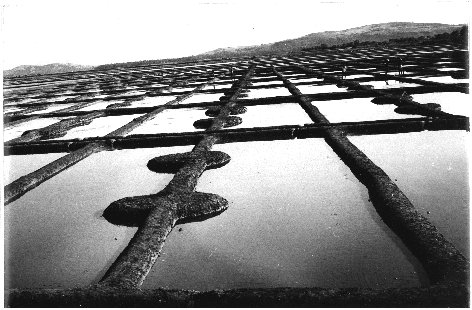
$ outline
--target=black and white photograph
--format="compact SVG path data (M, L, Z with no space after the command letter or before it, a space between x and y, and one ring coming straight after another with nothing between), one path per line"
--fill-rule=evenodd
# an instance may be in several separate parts
M9 308L361 308L470 308L470 174L472 101L469 92L469 30L472 8L471 0L117 0L1 0L3 190L1 207L3 280L3 306Z

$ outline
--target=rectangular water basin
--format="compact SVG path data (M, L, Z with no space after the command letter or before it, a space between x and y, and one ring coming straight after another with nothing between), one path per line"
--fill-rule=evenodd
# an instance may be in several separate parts
M242 118L242 122L240 125L230 128L246 128L270 126L287 125L302 125L313 122L298 103L285 103L283 104L248 106L247 108L247 112L238 116Z
M276 88L250 89L249 93L247 93L248 97L247 96L248 99L257 98L273 97L278 96L289 96L291 95L289 91L284 87L274 87Z
M69 130L65 136L53 139L51 140L55 140L78 139L88 137L99 137L104 136L109 133L123 126L131 121L135 118L139 117L141 115L124 115L122 116L110 116L93 119L91 123L87 125L76 127Z
M393 110L397 107L394 105L377 105L371 102L372 98L354 98L352 99L312 102L329 121L333 123L340 122L371 121L389 119L395 119L416 118L421 116L415 115L398 114Z
M94 154L52 178L5 207L5 263L6 269L5 288L60 288L83 287L98 281L127 244L137 229L133 227L118 226L110 223L102 217L103 210L113 201L129 196L153 194L162 189L171 179L173 175L153 173L146 166L147 162L155 156L178 152L189 151L192 147L177 147L171 148L128 150L98 153ZM22 160L18 163L15 155L11 160L15 170L35 163L36 157L30 156L29 160Z
M132 108L143 107L160 106L165 104L177 98L176 96L156 96L152 97L147 97L143 99L138 101L134 101L128 106L124 106L121 108Z
M470 104L470 95L458 92L444 92L440 93L436 93L418 94L413 95L413 99L418 102L423 103L437 103L441 105L441 110L448 113L461 115L471 117L472 115L472 108Z
M375 163L382 168L407 196L419 212L430 220L446 238L454 244L465 256L469 257L469 184L467 151L466 147L469 133L463 131L434 131L430 132L408 133L389 135L363 136L354 136L349 138L357 146Z
M180 109L172 109L166 110L160 113L153 119L145 123L128 134L128 135L137 134L147 134L168 133L189 132L198 131L193 125L194 122L200 119L209 118L204 114L205 110L190 108L182 108Z
M215 94L196 94L186 99L179 104L183 104L196 103L203 102L208 102L219 101L219 98L223 96L225 94L221 93L217 93Z
M27 121L23 123L18 124L18 125L6 128L3 132L3 141L6 142L13 139L20 137L24 132L28 130L39 129L53 124L59 122L62 118L38 118L40 119L35 119Z
M376 81L362 82L358 84L363 85L370 85L374 87L374 89L383 89L400 88L417 87L421 85L417 84L411 83L406 83L395 80L389 80L385 81Z
M347 88L338 87L335 85L321 85L317 86L305 85L300 85L296 87L300 90L301 94L313 94L324 93L343 92L347 92Z
M197 190L220 195L230 201L229 209L213 218L204 221L179 225L169 235L160 257L147 277L143 287L148 289L162 287L199 290L266 287L367 287L376 288L417 286L427 284L421 267L380 219L368 199L367 191L333 152L323 139L240 143L217 145L213 149L226 152L232 157L232 161L222 168L206 171L200 179Z

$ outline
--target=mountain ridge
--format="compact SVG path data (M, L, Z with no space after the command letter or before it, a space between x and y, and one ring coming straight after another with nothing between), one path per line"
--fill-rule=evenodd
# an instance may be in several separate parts
M185 57L169 59L147 60L129 62L125 63L107 64L96 66L88 66L80 65L55 63L42 66L29 65L16 67L12 69L3 71L5 77L57 73L73 72L94 69L106 69L121 66L125 66L156 64L179 61L197 61L205 59L263 55L264 54L283 54L297 52L307 49L342 45L354 42L382 42L406 38L411 38L432 37L439 34L450 33L460 29L465 26L461 24L455 25L435 23L391 22L389 23L383 23L367 25L341 30L312 33L293 39L288 39L271 43L258 45L220 48L200 54Z
M61 73L81 71L93 69L95 66L80 65L68 63L62 64L64 63L50 63L52 64L40 65L21 65L8 70L4 70L2 74L6 77L13 76L24 76L44 74Z
M298 38L279 41L267 44L248 46L220 48L196 56L205 55L218 55L222 57L226 57L235 56L244 53L252 53L259 54L275 52L277 53L284 52L292 52L307 48L311 48L323 45L329 46L340 45L356 41L363 42L369 41L376 42L387 41L393 39L407 38L411 37L432 36L439 34L451 32L455 30L459 30L464 25L453 25L437 23L392 22L388 23L373 24L336 31L327 31L308 34Z

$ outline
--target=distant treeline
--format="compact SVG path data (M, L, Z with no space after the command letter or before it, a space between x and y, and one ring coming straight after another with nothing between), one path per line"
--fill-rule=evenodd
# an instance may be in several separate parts
M293 54L302 51L311 51L342 48L348 48L371 47L408 46L426 44L452 44L460 46L466 49L468 46L468 26L464 25L458 30L453 31L449 33L446 32L432 36L427 36L400 38L390 39L387 41L363 41L355 40L355 41L338 45L330 45L322 44L318 46L306 48L302 48L298 51L294 51L277 53L270 53L274 55ZM238 58L243 59L255 56L271 56L266 53L250 52L243 55L239 53L233 57L222 57L218 54L212 55L202 55L168 59L135 61L136 62L117 63L102 65L95 67L95 70L102 70L113 69L123 67L145 66L159 64L184 63L197 63L203 61L214 60L218 59L221 60Z

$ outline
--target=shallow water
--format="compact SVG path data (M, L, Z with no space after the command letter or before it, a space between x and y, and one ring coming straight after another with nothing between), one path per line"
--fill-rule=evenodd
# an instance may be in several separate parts
M461 115L471 117L472 115L471 99L470 95L458 92L444 92L440 93L436 93L418 94L413 95L413 99L420 103L437 103L441 105L441 110L448 113Z
M67 108L71 107L75 104L53 104L43 110L33 111L35 112L28 113L28 115L33 115L40 114L49 113L61 110Z
M6 142L12 139L20 137L24 132L28 130L39 129L53 124L59 122L62 118L41 118L37 119L34 119L20 124L15 126L4 129L3 134L3 141Z
M47 154L20 155L8 156L3 156L3 163L4 171L3 176L4 184L8 184L14 181L20 177L27 174L32 172L53 161L65 155L67 153L51 153Z
M444 72L453 71L464 71L464 69L462 68L437 68L436 70Z
M400 287L417 286L424 282L421 268L417 268L417 263L383 224L368 201L367 190L362 186L322 139L290 141L239 143L214 146L215 150L227 152L233 159L225 167L205 172L201 177L197 190L221 195L230 201L229 209L217 217L201 222L180 225L173 230L167 240L160 257L144 283L145 288L165 287L204 290L246 287L309 286L336 287Z
M335 85L322 85L318 86L304 85L298 85L297 87L303 95L304 94L316 94L321 93L342 92L347 92L347 88L338 87Z
M445 83L449 84L452 83L452 84L459 83L470 83L470 80L468 79L455 79L450 76L445 76L425 77L421 76L417 78L419 78L426 81L430 81L434 82Z
M82 138L89 137L97 137L104 136L109 133L117 129L133 120L141 115L124 115L122 116L110 116L93 119L91 123L87 125L73 128L68 131L65 136L57 138L50 140L61 140Z
M433 223L445 237L455 245L465 256L469 258L469 200L467 151L466 149L468 133L464 131L433 131L429 132L371 136L354 136L349 139L389 175L406 195L417 209Z
M8 113L17 112L22 110L25 108L21 107L21 108L9 106L8 105L4 105L3 110L4 113Z
M223 96L225 94L221 93L218 93L214 94L196 94L182 101L180 104L185 104L203 102L208 102L219 101L219 98Z
M364 85L371 85L376 89L386 89L397 88L412 87L416 87L420 86L419 84L409 83L400 82L395 80L389 80L385 81L376 81L362 82L359 84ZM387 85L386 81L387 82L389 83Z
M377 105L371 102L372 98L354 98L352 99L339 100L312 102L329 121L333 123L338 122L345 122L368 121L391 119L395 119L416 118L420 116L414 115L399 114L393 111L397 107L394 105Z
M173 87L172 90L172 92L182 93L189 92L195 89L194 87Z
M111 224L101 217L103 210L113 201L128 196L151 194L161 190L170 180L173 175L157 174L152 172L146 167L147 161L156 156L177 152L189 151L191 147L150 149L104 152L93 155L35 188L16 201L5 207L5 245L7 249L5 260L9 274L6 275L5 288L52 288L86 286L100 279L106 270L130 240L136 229ZM28 158L14 156L9 159L14 167L21 169L31 163L35 164L36 156Z
M231 84L229 83L227 84L222 84L208 85L203 88L203 90L214 89L219 89L230 88L231 86Z
M128 106L124 106L121 108L130 108L143 107L158 106L163 105L175 99L177 97L175 96L156 96L154 97L147 97L142 100L130 102L132 103Z
M373 67L371 68L356 68L356 70L361 71L372 71L378 69Z
M221 288L294 286L349 287L408 287L428 284L423 271L416 260L383 223L368 200L367 190L321 139L240 143L217 145L213 149L227 152L233 159L227 166L205 172L200 180L197 190L218 194L229 200L230 208L219 216L202 222L179 225L168 237L161 256L144 284L145 288L165 287L203 290ZM156 174L146 168L146 162L154 156L191 150L192 146L186 147L118 151L95 154L37 187L5 209L6 262L10 273L6 287L66 287L85 286L98 280L128 242L136 229L111 225L100 217L101 212L114 200L128 196L150 194L161 190L173 176L169 174ZM468 256L468 206L467 159L465 149L465 132L448 131L349 138L391 176L419 210L433 222L443 234ZM370 102L371 98L356 98L344 100L313 102L331 122L357 121L417 117L395 113L393 105L376 105ZM238 128L312 123L298 103L273 105L249 106L246 114L239 115L244 121ZM193 122L207 117L202 109L168 109L129 134L137 134L194 131ZM6 157L5 184L65 154L43 154ZM414 94L414 99L420 103L439 102L445 112L470 116L469 96L460 93ZM141 115L129 115L96 119L89 125L73 129L63 139L105 135ZM274 89L250 89L249 98L291 95L285 87ZM334 85L304 86L296 86L304 93L346 92ZM158 96L131 103L131 107L162 105L176 96ZM183 103L212 100L204 99L224 94L197 94ZM315 81L304 74L287 74L292 82ZM254 77L254 85L276 85L281 81L256 82L264 77ZM414 84L391 83L390 87L406 87ZM24 125L18 135L32 126L33 122Z
M127 135L140 134L172 133L183 132L193 132L198 130L193 125L194 122L200 119L205 119L209 117L205 115L205 110L186 108L182 108L180 109L173 109L165 110L157 115L155 118L145 123L132 131Z
M278 85L283 86L283 82L279 80L275 80L275 81L256 82L251 82L253 86L260 86L265 85L263 86L267 85L269 86L274 85Z
M240 125L230 128L246 128L270 126L287 125L302 125L313 122L311 120L303 109L296 103L286 103L284 104L249 106L247 108L247 112L238 116L242 118L242 122Z
M118 101L102 101L98 100L98 101L91 104L85 107L78 110L76 111L87 111L102 110L108 108L106 107L115 103L120 102Z
M372 76L370 75L360 74L356 74L358 75L348 75L347 74L346 79L351 79L366 78L372 78Z
M320 78L307 78L295 79L291 77L289 77L289 80L294 84L309 82L319 82L324 80Z
M289 96L291 95L289 91L284 87L280 87L278 88L257 89L249 89L249 93L247 93L248 97L246 98L250 99L255 98L260 98L278 96Z

